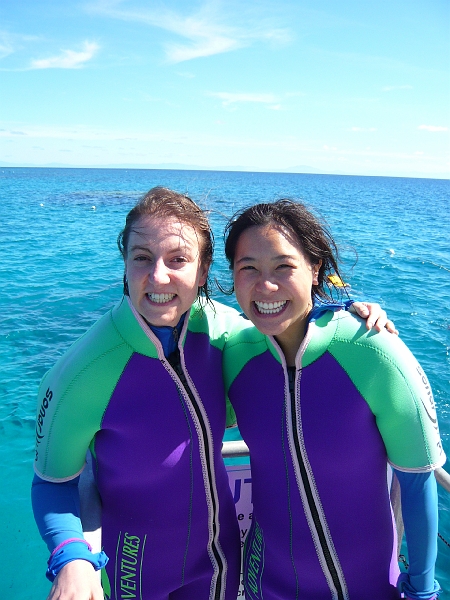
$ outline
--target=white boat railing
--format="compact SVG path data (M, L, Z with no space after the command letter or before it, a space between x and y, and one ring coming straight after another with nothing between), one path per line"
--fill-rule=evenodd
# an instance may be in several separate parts
M249 457L249 450L246 444L243 440L236 440L234 441L229 441L223 442L222 449L222 458L230 458Z
M249 449L243 440L239 440L237 441L231 441L223 442L222 449L222 456L225 458L230 458L249 457ZM434 471L436 479L440 486L444 488L446 491L450 492L450 474L442 468L438 468Z
M435 476L438 483L448 492L450 492L450 474L447 472L442 468L439 468L435 470Z

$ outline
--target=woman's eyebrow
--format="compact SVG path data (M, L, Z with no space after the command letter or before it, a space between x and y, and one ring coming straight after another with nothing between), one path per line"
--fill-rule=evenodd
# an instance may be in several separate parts
M291 260L295 260L295 257L292 255L276 255L278 256L271 257L270 260L275 262L276 261ZM237 265L241 263L241 262L256 261L257 259L253 257L247 256L245 256L235 261Z
M137 245L133 245L130 249L130 252L133 251L139 250L149 252L147 253L151 253L151 251L148 247L144 246Z
M240 258L240 259L235 261L237 265L238 264L244 262L253 261L256 259L252 257L243 256L245 257Z

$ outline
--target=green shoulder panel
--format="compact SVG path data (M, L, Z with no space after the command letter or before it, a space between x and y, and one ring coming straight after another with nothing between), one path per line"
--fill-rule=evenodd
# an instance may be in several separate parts
M189 330L195 333L204 333L209 336L211 345L222 350L228 338L237 332L250 326L249 321L240 316L236 309L215 301L208 303L203 300L198 300L192 307L188 326Z
M302 368L306 367L316 361L323 353L327 351L329 345L335 334L338 322L337 320L333 318L335 314L341 314L333 311L327 311L312 325L309 327L313 329L313 334L306 348L301 361Z
M389 460L393 466L401 470L424 471L441 466L446 461L440 438L434 401L430 385L425 374L414 356L400 338L385 331L379 333L366 330L364 321L349 313L342 311L334 315L335 333L329 345L328 350L344 369L368 404L376 419L377 425L385 444Z
M279 355L266 336L260 332L248 321L249 325L244 329L231 336L225 345L224 354L224 374L225 388L227 393L232 383L247 363L253 358L269 350L278 361L281 362Z
M117 307L105 315L74 343L67 353L61 357L43 379L39 391L37 412L35 469L38 475L47 480L62 480L74 478L83 468L86 452L93 437L100 427L103 414L118 380L134 349L121 336L114 320Z
M145 356L156 358L158 357L157 349L151 341L145 331L150 331L142 317L134 309L128 297L124 297L112 310L112 317L113 323L118 335L122 339L137 352Z

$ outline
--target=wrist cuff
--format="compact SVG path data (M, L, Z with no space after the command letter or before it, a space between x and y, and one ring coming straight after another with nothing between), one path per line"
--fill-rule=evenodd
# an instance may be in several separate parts
M437 581L434 579L434 585L432 590L427 590L423 592L417 592L410 584L409 577L408 573L401 573L398 580L397 585L398 590L403 593L405 598L408 600L436 600L441 592L442 591Z
M109 559L103 551L94 555L91 551L89 545L85 540L71 539L59 545L52 553L48 561L48 568L46 574L47 579L52 582L63 567L70 562L77 560L85 560L91 563L96 571L104 567Z
M345 310L349 310L350 306L351 307L353 303L354 305L355 300L350 299L346 300L343 303L345 307Z

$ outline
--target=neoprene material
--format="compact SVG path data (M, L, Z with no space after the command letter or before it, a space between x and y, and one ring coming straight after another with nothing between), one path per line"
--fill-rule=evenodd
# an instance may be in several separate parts
M44 378L40 388L36 436L36 473L42 479L52 482L71 481L83 468L88 447L94 456L94 472L102 501L102 544L111 561L102 572L104 592L108 598L140 597L144 600L189 600L194 597L235 600L238 588L240 543L234 505L220 451L226 421L234 421L233 411L227 411L221 374L223 347L229 335L236 329L247 325L234 309L215 303L214 309L207 305L200 311L197 303L185 321L179 340L180 372L176 372L165 358L161 343L125 298L80 338Z
M438 507L437 484L433 473L406 473L395 470L401 489L402 511L408 550L408 561L409 565L407 579L404 583L403 587L409 598L420 600L434 599L440 588L434 578L435 564L437 556L438 524Z
M225 376L230 398L235 408L241 433L250 450L252 473L253 523L247 539L244 567L246 598L270 600L301 599L314 600L360 598L367 600L393 600L400 597L396 586L399 573L396 552L396 538L390 506L386 474L388 461L398 470L413 473L429 472L445 462L437 425L434 403L429 384L420 366L400 339L385 332L367 332L364 322L343 311L325 313L310 325L297 355L293 399L289 393L289 377L283 354L276 341L251 328L230 339L225 350Z

